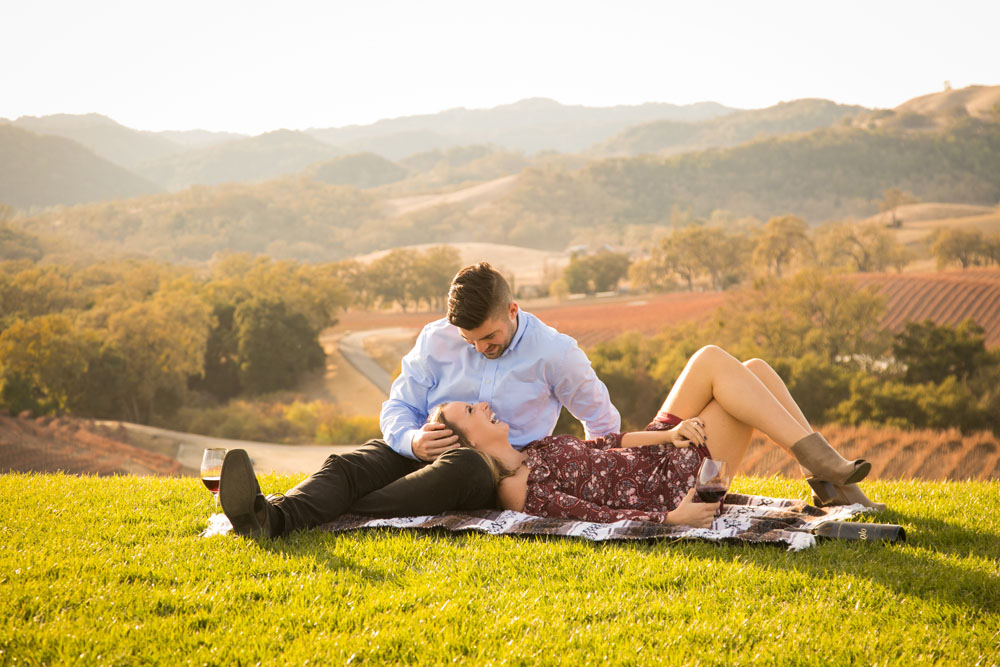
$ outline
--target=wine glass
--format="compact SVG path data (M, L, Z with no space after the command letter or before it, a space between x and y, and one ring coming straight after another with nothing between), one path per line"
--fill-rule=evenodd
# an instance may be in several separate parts
M709 503L719 502L720 511L723 506L723 499L729 489L730 477L727 463L724 461L707 458L702 460L697 472L695 490L698 497L702 502Z
M223 448L205 448L201 465L201 478L203 483L212 494L215 500L215 504L218 505L218 494L223 461L227 450Z

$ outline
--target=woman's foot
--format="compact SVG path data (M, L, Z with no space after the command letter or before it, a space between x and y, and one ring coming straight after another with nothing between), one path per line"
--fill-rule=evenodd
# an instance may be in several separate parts
M821 434L815 432L797 441L792 445L791 452L801 466L808 469L818 479L842 486L856 483L864 479L870 471L872 465L864 459L848 461L832 448Z

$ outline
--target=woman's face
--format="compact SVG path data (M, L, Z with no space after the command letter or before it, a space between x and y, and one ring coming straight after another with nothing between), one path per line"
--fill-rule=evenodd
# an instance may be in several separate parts
M500 438L506 440L509 428L507 424L499 420L492 411L488 403L482 402L476 404L460 402L449 402L442 410L444 417L458 429L462 431L473 444L481 444Z

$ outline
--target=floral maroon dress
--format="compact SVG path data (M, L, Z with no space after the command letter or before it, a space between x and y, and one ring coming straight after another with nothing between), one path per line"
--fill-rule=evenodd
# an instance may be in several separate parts
M667 445L621 448L622 434L616 433L593 440L583 440L567 435L551 436L532 442L523 449L529 471L524 512L535 515L608 523L625 519L664 523L667 513L677 507L687 492L695 483L695 474L702 459L711 457L705 446L677 448ZM669 430L682 421L674 415L661 413L645 430Z

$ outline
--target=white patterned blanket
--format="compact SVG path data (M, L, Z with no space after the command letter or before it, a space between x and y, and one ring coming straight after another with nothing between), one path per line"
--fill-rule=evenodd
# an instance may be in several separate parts
M343 515L335 521L319 526L319 530L334 532L376 528L417 529L442 529L453 532L476 531L496 535L543 535L585 538L592 541L672 539L693 539L714 541L785 544L789 550L796 551L813 546L817 540L813 532L817 526L830 521L841 521L866 511L863 505L840 506L822 509L811 506L804 501L732 493L726 496L723 512L717 517L710 528L702 529L626 520L608 524L539 517L512 511L476 511L450 512L432 516L378 518L356 515ZM209 517L209 526L201 535L206 536L225 534L232 529L225 515L217 514Z

